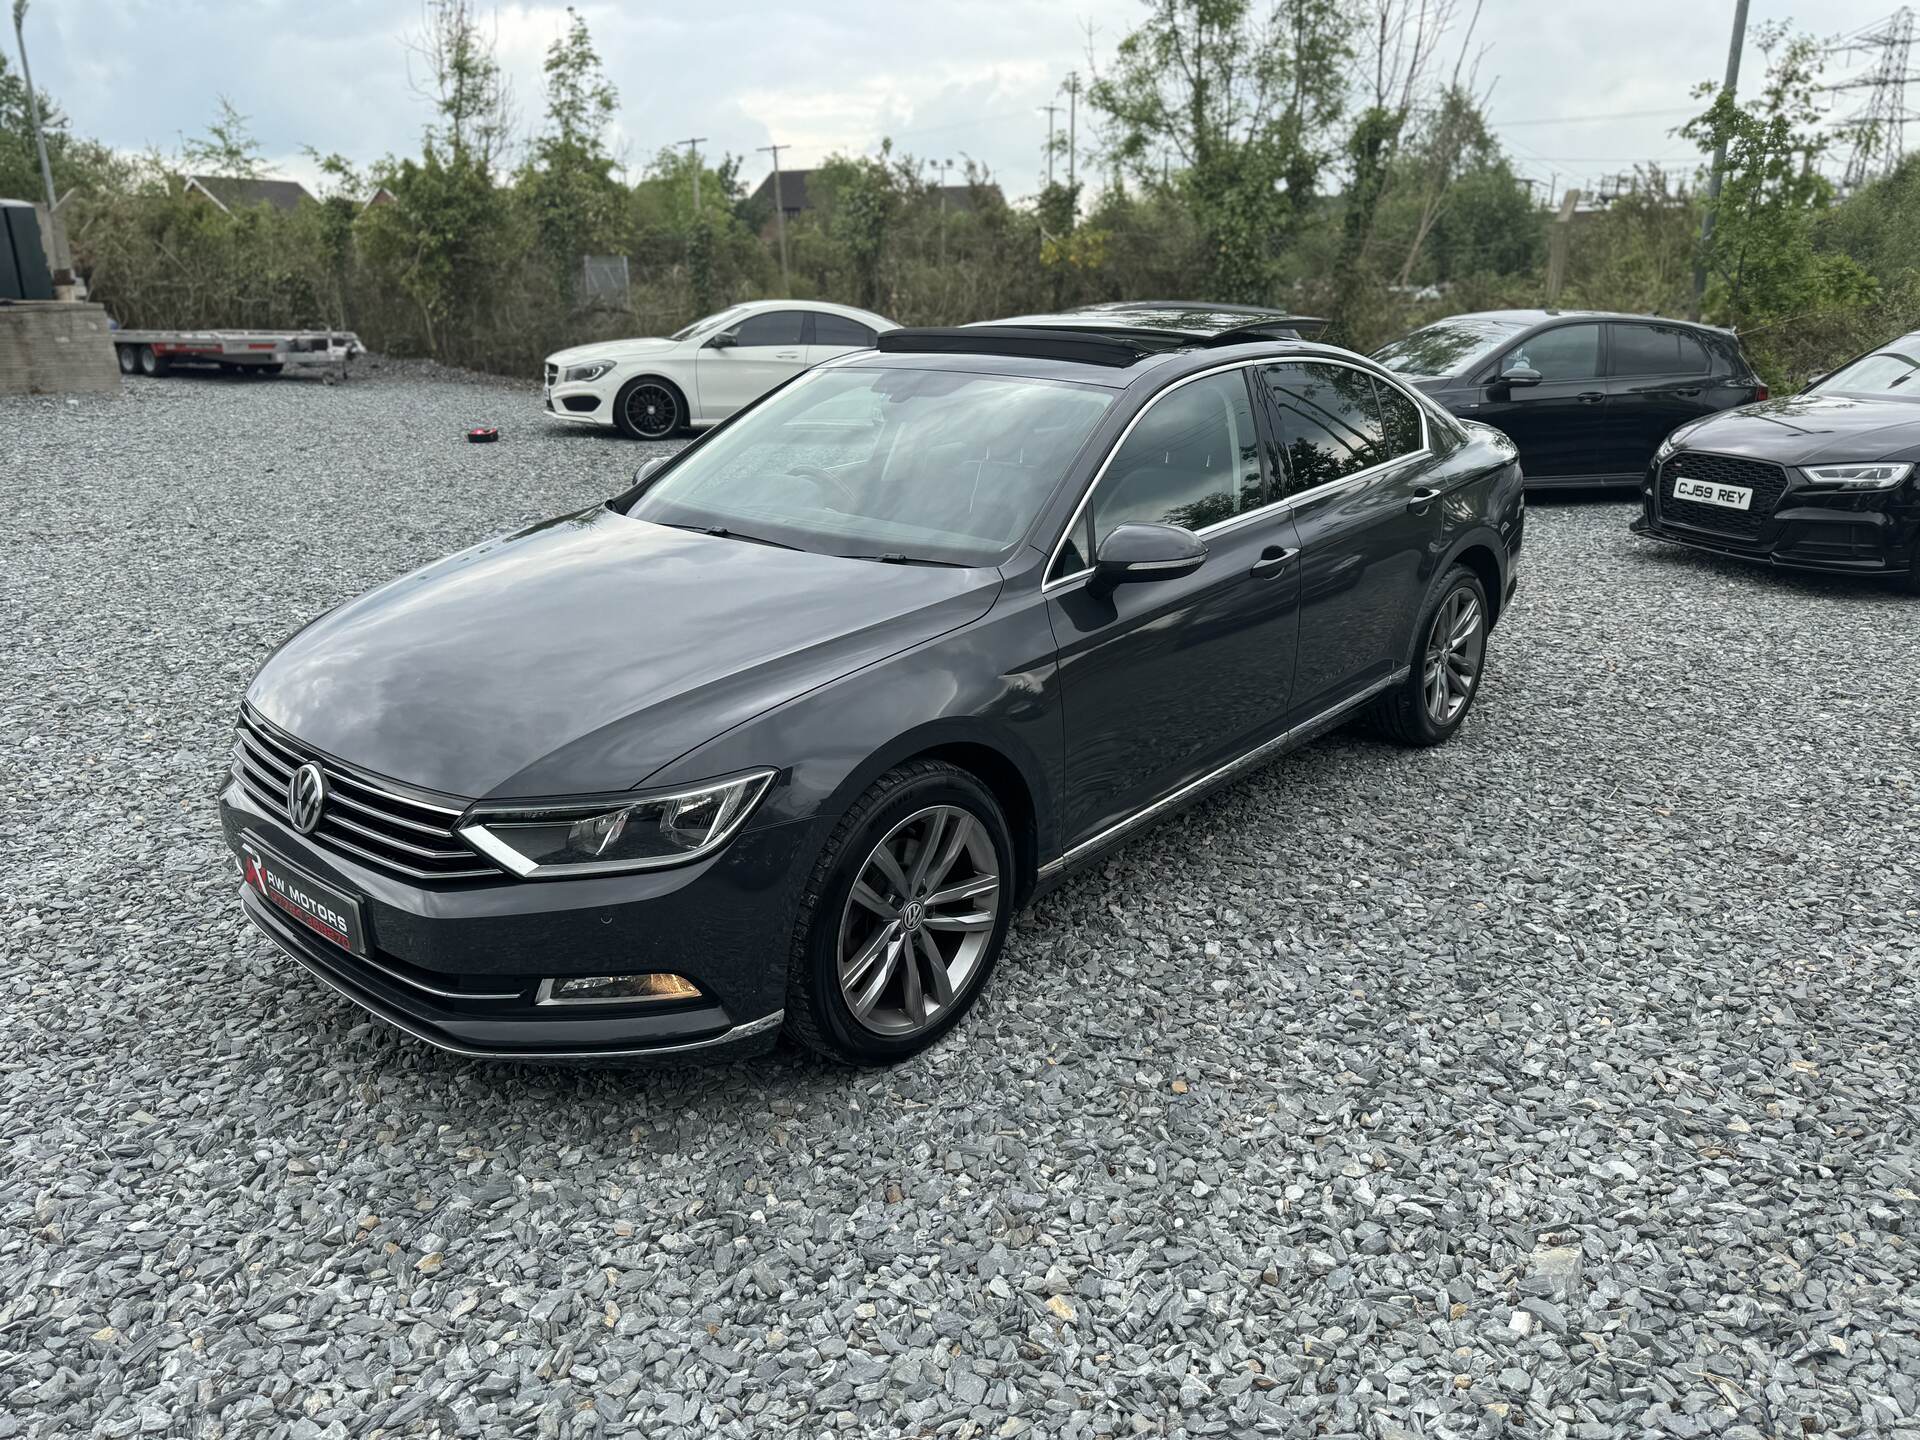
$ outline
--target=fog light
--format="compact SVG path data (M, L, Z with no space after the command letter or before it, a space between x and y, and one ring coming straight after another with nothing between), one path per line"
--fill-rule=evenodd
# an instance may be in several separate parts
M627 1003L631 1002L696 998L702 994L697 987L680 975L668 973L644 973L640 974L569 977L554 977L543 980L537 990L536 1003L542 1005Z

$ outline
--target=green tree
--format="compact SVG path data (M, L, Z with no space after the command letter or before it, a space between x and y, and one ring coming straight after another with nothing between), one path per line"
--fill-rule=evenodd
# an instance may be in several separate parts
M249 126L249 118L240 112L225 95L217 96L218 112L203 135L183 138L181 149L182 168L185 173L236 179L259 179L268 173L267 161Z
M1110 156L1119 168L1145 186L1175 189L1203 235L1207 286L1221 300L1266 301L1276 282L1275 262L1312 206L1319 179L1331 156L1330 132L1343 107L1343 70L1351 54L1349 14L1340 0L1269 0L1257 11L1254 0L1149 0L1149 18L1120 41L1112 69L1095 77L1088 98L1103 118Z
M1817 98L1824 51L1818 41L1776 25L1762 28L1757 45L1769 58L1766 82L1754 103L1742 104L1733 93L1707 85L1695 93L1713 96L1708 108L1679 131L1705 151L1726 148L1721 194L1710 203L1713 231L1701 248L1709 279L1708 309L1720 320L1743 328L1776 325L1829 306L1856 307L1871 302L1875 282L1850 256L1814 247L1818 218L1833 204L1834 184L1821 172L1820 162L1832 147L1851 137L1847 130L1826 128Z
M903 174L892 163L891 143L883 142L880 158L832 155L809 178L810 189L817 190L828 233L845 257L855 304L880 311L887 301L883 270L890 238L903 207Z
M617 91L606 79L583 18L569 7L567 32L550 46L546 60L546 125L535 139L518 190L539 231L542 247L563 286L570 290L582 255L606 251L621 242L627 191L614 174L615 162L604 137L617 107Z

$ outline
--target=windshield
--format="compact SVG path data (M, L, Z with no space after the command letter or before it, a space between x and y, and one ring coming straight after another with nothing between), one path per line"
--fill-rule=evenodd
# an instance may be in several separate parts
M687 326L669 336L669 340L680 341L692 338L718 326L723 322L733 317L739 316L744 310L745 306L732 306L722 311L695 321Z
M1107 390L1061 382L931 370L845 368L815 372L776 394L667 468L628 508L629 516L657 523L712 530L823 553L965 565L993 565L1022 537L1113 399Z
M1903 397L1920 398L1920 362L1899 353L1883 352L1860 358L1821 380L1809 389L1817 392L1892 393Z
M1450 376L1470 370L1502 348L1504 342L1526 328L1526 322L1492 317L1461 316L1431 324L1375 351L1371 357L1390 370L1403 374L1433 377Z

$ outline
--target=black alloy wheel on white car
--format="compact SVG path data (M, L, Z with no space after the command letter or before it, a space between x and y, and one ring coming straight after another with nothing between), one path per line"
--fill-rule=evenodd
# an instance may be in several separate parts
M671 385L652 377L640 377L623 388L616 400L614 410L615 420L621 430L632 438L650 441L669 439L686 422L681 398Z

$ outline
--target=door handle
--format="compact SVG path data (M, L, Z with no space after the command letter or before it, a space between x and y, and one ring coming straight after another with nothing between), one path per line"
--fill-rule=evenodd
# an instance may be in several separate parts
M1574 397L1578 402L1589 404L1601 402L1607 398L1606 392L1596 391L1580 392Z
M1279 546L1268 546L1263 550L1261 559L1252 566L1249 572L1250 578L1269 578L1281 572L1299 553L1298 548L1287 548Z
M1439 497L1440 491L1433 489L1421 489L1413 494L1408 501L1406 508L1410 511L1421 511Z
M774 358L783 360L800 358L800 352L797 350L783 350L776 353Z
M1680 397L1690 398L1699 396L1701 392L1700 387L1690 387L1675 389L1667 393Z

